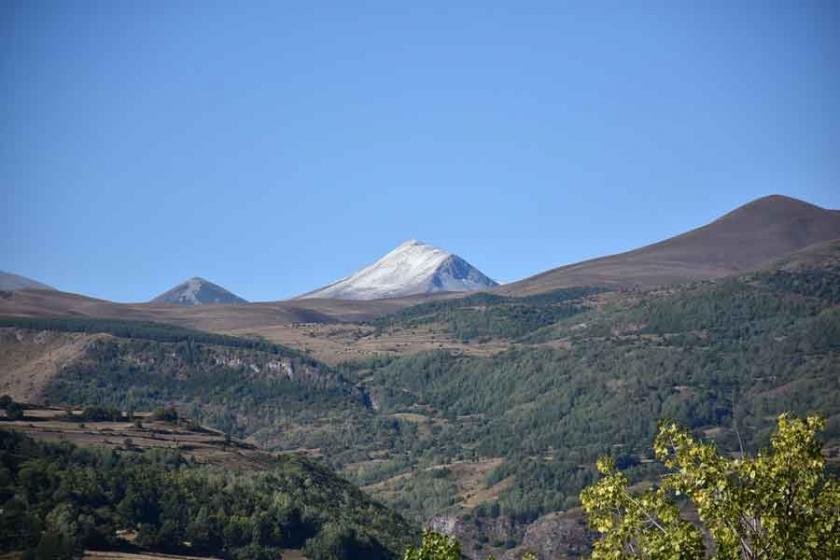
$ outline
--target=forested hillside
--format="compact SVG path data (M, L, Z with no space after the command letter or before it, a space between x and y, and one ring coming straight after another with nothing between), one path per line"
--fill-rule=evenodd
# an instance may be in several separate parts
M148 410L160 405L173 406L195 418L238 436L246 434L259 436L261 430L268 427L273 435L279 427L317 417L331 410L365 410L365 395L332 370L294 351L273 344L206 333L164 325L123 321L62 319L58 320L7 319L0 323L16 333L7 344L26 339L25 333L36 333L41 329L112 334L90 339L76 358L62 367L42 391L40 400L47 402L87 405L115 406L123 410Z
M828 419L825 434L830 461L836 462L840 437L840 252L835 242L796 256L765 270L737 277L650 291L567 290L524 299L483 295L417 306L366 325L379 333L410 333L420 325L479 349L489 340L499 351L473 355L440 351L384 357L330 368L289 351L246 341L130 335L111 329L115 336L92 344L83 358L62 369L45 389L44 397L56 403L116 405L130 410L171 404L219 428L275 449L307 449L411 518L452 526L465 537L467 551L499 551L531 538L528 527L546 526L551 513L576 507L580 490L593 480L595 458L607 452L634 481L655 473L647 447L661 418L668 417L716 441L724 450L755 449L766 443L778 412L823 413ZM570 556L586 548L578 542Z
M372 500L327 469L300 456L288 455L271 458L267 468L256 470L233 470L194 463L178 452L158 449L149 451L78 448L70 444L40 443L13 431L0 428L0 551L28 551L37 558L71 558L85 549L116 549L165 552L239 559L278 559L282 549L302 549L310 560L332 560L338 558L397 558L416 535L416 530L395 513Z
M429 416L429 436L420 436L411 450L387 463L371 461L361 472L366 482L373 472L398 473L397 464L414 461L431 464L461 459L504 458L487 476L486 485L511 480L496 502L485 503L468 513L476 526L487 527L488 518L528 523L546 512L574 507L580 489L592 478L595 457L607 452L637 481L651 473L647 445L660 418L671 418L717 440L723 449L737 450L740 443L752 451L767 443L775 415L783 411L824 414L829 419L825 436L832 461L837 463L840 435L840 311L837 306L840 274L837 243L763 271L734 278L657 291L602 294L591 307L512 340L510 350L487 359L438 352L358 364L350 368L369 389L384 414L412 412ZM416 484L402 480L394 503L422 516L444 508L457 509L453 482L433 471L415 476ZM416 320L409 309L401 314L406 322ZM451 316L452 309L444 309L439 318ZM509 532L515 539L522 534L514 529Z

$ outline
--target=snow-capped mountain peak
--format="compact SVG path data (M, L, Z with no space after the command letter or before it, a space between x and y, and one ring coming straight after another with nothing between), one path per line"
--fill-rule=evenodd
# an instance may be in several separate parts
M245 300L222 287L199 277L193 277L167 291L153 299L150 303L164 303L184 305L198 305L220 303L245 303Z
M403 243L374 263L353 274L323 288L305 294L299 298L328 298L365 300L448 291L473 291L498 285L463 259L444 250L417 240L410 240Z

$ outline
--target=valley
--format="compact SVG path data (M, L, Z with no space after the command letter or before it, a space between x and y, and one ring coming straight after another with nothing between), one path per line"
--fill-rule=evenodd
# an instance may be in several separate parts
M510 284L482 292L427 294L380 300L300 299L269 303L180 305L118 304L54 291L28 290L5 292L0 301L0 392L28 402L71 407L100 406L131 412L169 406L214 430L203 436L176 436L200 464L219 465L225 461L206 449L227 438L243 439L239 453L303 453L324 464L419 527L426 526L457 535L470 558L495 557L514 560L527 550L539 551L540 558L579 558L588 553L592 537L579 508L579 492L596 478L594 460L607 453L636 484L657 474L649 445L659 420L668 417L715 441L725 452L754 451L766 446L777 415L785 411L826 416L825 451L831 469L840 470L840 240L819 240L803 248L758 251L761 262L693 275L691 267L681 268L689 277L639 286L630 270L627 284L594 281L578 285ZM81 429L54 419L17 428L38 438L118 448L127 440L165 447L174 443L162 436L155 442L125 422L101 430ZM818 226L816 237L833 234L832 226ZM734 216L755 215L755 206ZM733 228L729 215L723 232ZM813 237L796 234L803 243Z

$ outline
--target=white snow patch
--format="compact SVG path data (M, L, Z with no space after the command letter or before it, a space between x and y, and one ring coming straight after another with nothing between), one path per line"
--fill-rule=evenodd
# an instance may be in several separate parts
M469 291L489 287L495 284L474 268L476 275L469 278L457 278L447 273L437 274L447 260L453 257L451 253L417 240L411 240L403 243L374 263L324 288L305 294L300 298L329 298L367 300L443 291Z

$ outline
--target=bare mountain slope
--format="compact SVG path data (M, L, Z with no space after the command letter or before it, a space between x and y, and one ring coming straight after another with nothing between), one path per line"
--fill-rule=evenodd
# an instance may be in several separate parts
M7 394L19 401L31 402L37 399L44 387L61 368L83 355L91 341L101 340L109 335L44 331L35 331L0 327L0 394Z
M451 294L422 295L391 299L368 301L313 299L269 302L208 305L179 305L148 303L130 304L112 302L54 290L25 290L0 293L0 317L69 317L113 318L128 320L156 321L221 333L236 331L258 332L262 328L295 323L329 323L347 321L363 321L432 299L451 297Z
M50 286L26 277L12 273L0 271L0 290L13 291L23 289L38 289L51 290L55 289Z
M813 244L840 238L840 211L826 209L789 197L774 195L758 199L738 208L709 224L675 237L631 251L561 267L497 288L498 292L514 295L524 295L573 286L602 286L622 288L647 287L720 277L752 269Z

